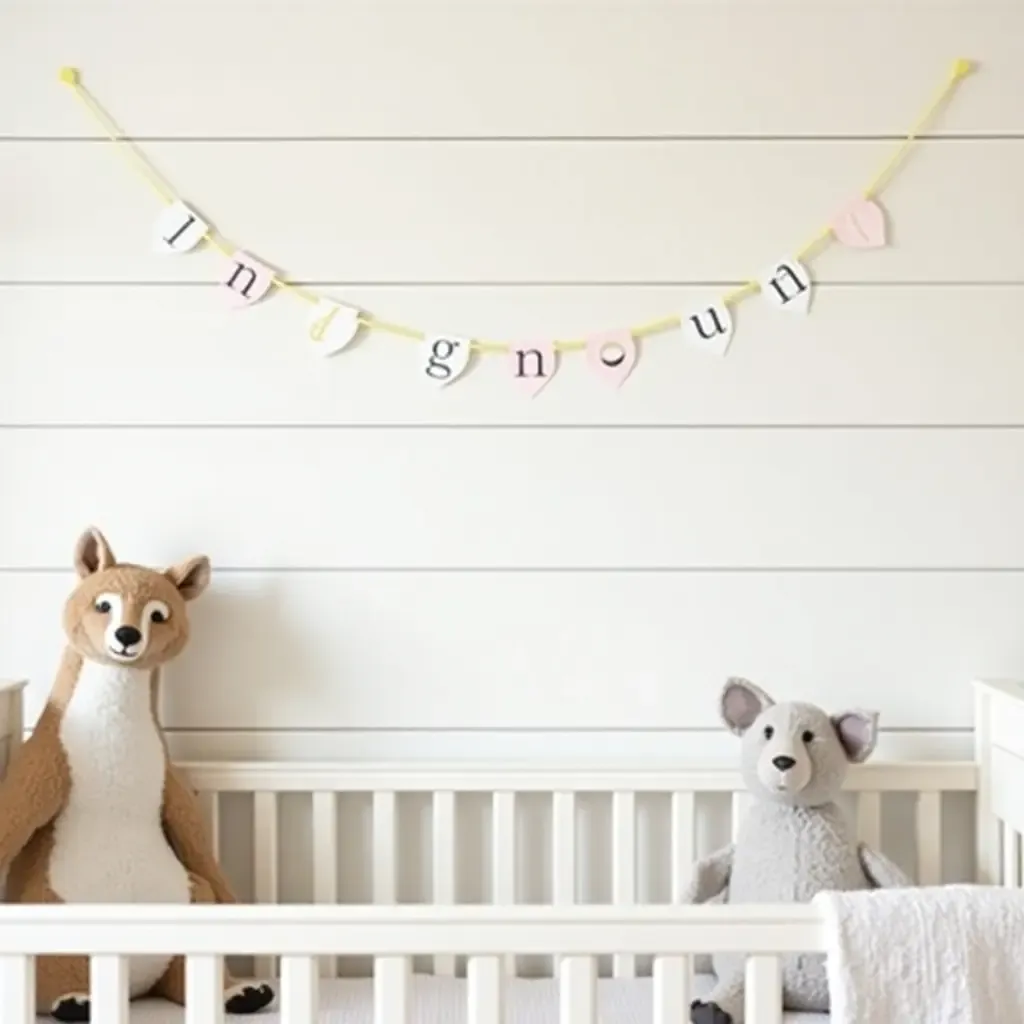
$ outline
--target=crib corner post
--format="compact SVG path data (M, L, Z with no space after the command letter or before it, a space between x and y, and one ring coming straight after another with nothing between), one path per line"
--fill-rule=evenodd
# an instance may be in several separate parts
M994 885L1000 882L1000 822L994 813L991 789L992 772L991 768L993 699L991 687L982 682L975 682L974 717L975 760L977 767L976 817L975 824L976 881L980 884Z

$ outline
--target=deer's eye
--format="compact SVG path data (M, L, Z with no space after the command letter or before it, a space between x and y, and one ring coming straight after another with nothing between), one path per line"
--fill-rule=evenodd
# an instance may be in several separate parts
M807 730L802 733L802 740L805 744L813 741L814 737L814 732Z
M105 600L101 600L95 603L95 610L103 614L109 613L111 609L111 605L109 601Z
M764 730L764 737L767 739L771 739L774 734L774 730L772 726L766 726Z
M154 610L150 616L151 621L155 623L160 623L165 622L167 617L162 611L158 610Z

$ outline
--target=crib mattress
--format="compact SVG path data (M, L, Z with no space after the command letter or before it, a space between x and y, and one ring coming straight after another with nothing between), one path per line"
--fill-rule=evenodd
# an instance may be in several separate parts
M411 1024L467 1024L466 981L458 978L414 974L410 988ZM626 979L603 979L598 980L598 1002L601 1024L652 1024L652 986L650 978ZM373 1024L373 992L371 979L323 979L320 984L320 1021L324 1024ZM507 979L505 990L507 1024L558 1024L558 991L555 979ZM182 1024L183 1010L164 1001L139 1000L132 1004L131 1024ZM790 1013L784 1017L787 1024L806 1024L828 1020L828 1014ZM280 1019L274 1003L269 1010L252 1018L255 1024L277 1024ZM695 979L696 994L700 996L710 990L714 980L712 976L702 975ZM233 1021L242 1021L241 1017L228 1017Z

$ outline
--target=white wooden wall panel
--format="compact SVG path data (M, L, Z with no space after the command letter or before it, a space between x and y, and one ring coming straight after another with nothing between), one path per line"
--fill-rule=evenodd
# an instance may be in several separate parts
M146 0L6 0L16 30L0 34L0 90L18 100L0 107L0 135L81 137L93 132L55 82L56 68L77 61L98 93L114 105L127 131L152 136L469 136L828 135L902 133L955 56L983 59L988 75L977 78L936 129L946 133L1005 133L1024 130L1024 115L1016 98L1024 93L1024 66L1019 62L1024 13L1012 0L892 4L883 0L782 3L639 0L593 3L570 0L483 3L290 1L286 8L267 0Z
M74 537L89 520L105 524L115 548L138 557L200 545L220 566L416 568L561 567L722 567L991 568L1024 563L1024 433L1016 430L747 431L743 430L468 431L172 430L122 429L80 433L63 430L9 430L0 473L10 491L33 499L0 505L0 566L32 568L65 564ZM136 502L127 501L111 479L136 480ZM156 506L163 518L158 544L148 510Z
M844 0L440 3L10 0L0 36L0 491L0 676L31 676L30 717L53 676L72 544L86 522L100 524L126 559L164 561L203 549L215 559L215 591L196 608L194 644L168 677L164 713L181 754L324 756L463 752L698 751L721 739L713 698L723 676L741 671L781 694L878 706L896 756L961 743L971 715L967 679L1024 672L1022 490L1024 251L1019 243L1024 165L1024 10L1019 3ZM873 174L958 56L981 63L886 194L894 247L866 254L831 250L812 266L821 286L806 322L744 303L729 359L706 358L672 337L651 340L625 389L608 393L573 356L535 402L513 394L495 358L440 395L419 386L410 344L379 336L326 363L305 338L305 307L279 296L246 313L226 310L214 284L215 254L163 261L148 251L158 203L104 144L55 74L71 62L183 193L234 240L297 277L335 284L338 295L415 326L510 338L573 334L678 312L800 245Z
M174 728L213 730L501 729L709 729L716 737L715 747L651 735L626 748L598 736L592 750L678 757L735 755L717 716L715 696L727 675L743 672L779 697L789 692L838 710L850 704L878 707L884 729L970 727L972 673L1008 678L1024 656L1024 633L1017 627L1024 602L1024 573L380 573L220 573L213 590L194 607L193 645L165 676L164 721ZM30 722L55 671L60 638L59 610L70 582L66 573L0 575L0 622L4 622L4 672L33 680L27 702ZM399 747L353 747L347 735L326 735L310 756L397 756ZM480 738L476 756L534 751L534 740L512 737L505 746ZM441 737L432 751L442 758L470 750L458 736ZM551 756L582 749L555 736ZM935 756L933 747L921 747L916 756ZM225 756L251 748L224 747ZM906 743L899 756L916 755ZM192 745L188 757L205 756Z
M783 318L754 300L738 309L738 332L725 362L691 349L677 331L645 342L639 363L623 390L612 396L579 354L565 356L557 377L537 399L525 402L499 355L480 359L462 384L439 394L420 380L414 343L376 334L326 362L305 336L306 310L285 298L246 313L227 312L215 286L203 287L0 287L0 316L12 344L5 345L0 383L0 424L434 424L690 424L695 425L1024 424L1024 345L1007 325L1024 321L1024 290L1020 287L822 287L811 318ZM570 337L614 323L632 323L694 306L708 289L666 286L615 288L587 287L353 288L339 291L350 301L415 324L440 324L454 332L513 339L551 332ZM24 381L51 379L45 388L25 387Z
M790 255L822 228L841 202L858 193L894 152L891 141L760 142L753 151L749 141L714 141L467 143L381 141L151 143L147 152L180 192L238 245L300 280L377 282L731 282L758 275L774 260ZM151 252L151 233L161 204L106 145L79 142L6 142L2 182L19 194L0 254L0 278L15 281L214 281L226 258L213 251L172 258ZM1024 139L929 142L884 194L897 245L879 252L833 248L814 264L821 281L1009 281L1024 277L1018 226L1024 219Z

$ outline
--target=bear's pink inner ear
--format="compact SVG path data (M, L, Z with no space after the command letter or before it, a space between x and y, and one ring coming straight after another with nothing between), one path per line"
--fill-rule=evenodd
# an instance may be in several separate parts
M743 680L730 680L726 685L721 702L721 712L726 725L737 735L744 733L754 722L764 709L771 704L770 699L757 688Z
M832 720L841 743L845 750L850 761L856 764L865 761L874 748L877 736L877 716L872 712L851 711L835 716Z

